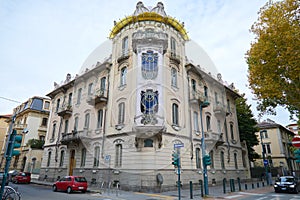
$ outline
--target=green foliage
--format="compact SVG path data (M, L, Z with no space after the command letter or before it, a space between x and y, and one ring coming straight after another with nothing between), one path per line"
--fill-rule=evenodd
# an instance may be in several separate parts
M26 144L32 148L37 149L43 149L43 144L44 146L45 141L36 139L31 139L27 141L29 142Z
M246 100L244 97L245 96L243 93L242 97L237 99L236 102L237 117L239 129L240 137L240 141L246 141L247 146L248 150L248 156L250 161L252 161L259 158L259 155L254 151L253 146L258 145L259 143L258 139L255 133L259 131L256 120L255 120L249 105L247 105Z
M246 57L249 69L249 84L259 102L258 109L263 113L276 114L274 110L275 107L280 106L287 108L292 116L296 116L299 121L300 101L300 19L299 15L300 11L300 0L284 0L282 1L276 1L267 3L259 12L258 20L254 23L250 30L255 36L255 40L251 45L250 50L246 53Z

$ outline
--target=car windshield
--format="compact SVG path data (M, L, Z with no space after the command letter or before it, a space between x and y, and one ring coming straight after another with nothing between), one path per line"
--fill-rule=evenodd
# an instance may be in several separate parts
M78 182L87 182L85 178L86 177L75 177L75 181Z
M294 182L294 178L286 177L281 177L279 178L280 182Z

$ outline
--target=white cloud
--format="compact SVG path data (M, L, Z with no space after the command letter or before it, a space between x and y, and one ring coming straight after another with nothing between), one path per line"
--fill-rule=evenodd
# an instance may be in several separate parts
M69 72L74 75L79 72L81 66L90 53L99 45L106 40L113 25L113 20L117 21L125 16L130 15L134 12L137 0L129 0L125 1L117 0L112 1L88 0L67 0L63 1L57 0L52 1L42 0L38 1L32 0L15 1L3 0L0 4L0 30L1 34L0 41L0 64L1 68L0 81L0 96L17 100L22 102L35 95L44 96L53 89L53 81L60 82ZM225 80L230 83L234 82L239 89L249 95L249 91L245 86L247 82L247 67L244 57L245 53L249 47L253 36L248 31L250 27L257 18L257 13L267 0L254 0L250 1L244 0L211 0L207 1L199 0L189 0L185 1L177 0L163 0L166 12L177 19L184 22L190 37L206 50ZM10 113L17 104L4 100L0 98L0 114ZM145 0L143 5L154 7L158 3L151 0ZM284 119L277 119L285 125L288 121L285 113Z

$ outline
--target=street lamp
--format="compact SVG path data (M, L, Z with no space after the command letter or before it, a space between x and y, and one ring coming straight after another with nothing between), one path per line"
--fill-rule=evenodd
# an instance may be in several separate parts
M262 135L267 133L267 130L263 129L265 130L260 130L260 136L262 149L263 163L265 169L265 173L267 184L268 186L269 184L268 171L267 164L268 166L268 162L265 158L265 154L266 154L263 141L263 137Z
M202 111L205 107L209 106L209 102L206 100L202 101L204 102L200 102L200 115L201 127L202 137L201 142L202 158L204 158L206 156L205 151L206 151L205 140L204 130L203 126L202 115ZM205 195L208 195L209 193L208 186L208 182L207 167L206 163L203 162L203 175L204 189ZM203 160L204 162L204 159Z

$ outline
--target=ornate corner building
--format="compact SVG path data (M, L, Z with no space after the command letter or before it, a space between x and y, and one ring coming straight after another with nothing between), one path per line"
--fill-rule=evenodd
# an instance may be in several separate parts
M66 80L60 84L54 83L55 89L47 95L51 98L52 107L44 151L42 167L40 175L41 180L54 180L65 175L84 175L90 183L102 185L119 182L122 189L135 190L165 190L174 188L177 180L176 170L172 164L172 152L176 144L182 144L180 149L182 172L182 183L188 185L189 181L198 182L202 177L202 134L205 138L205 152L211 156L212 164L208 169L209 182L217 182L229 177L243 179L250 178L246 144L240 142L235 105L235 99L239 96L232 85L226 86L222 80L221 75L216 73L213 63L203 50L189 39L184 24L165 14L163 3L159 3L152 10L146 7L139 1L133 14L115 23L109 36L110 40L96 48L83 64L79 74L73 77L68 73ZM209 105L200 111L200 104L208 101Z

